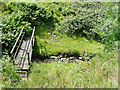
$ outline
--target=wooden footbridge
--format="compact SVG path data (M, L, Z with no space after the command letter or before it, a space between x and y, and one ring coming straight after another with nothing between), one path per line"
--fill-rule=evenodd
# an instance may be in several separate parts
M11 62L12 60L13 64L17 66L18 72L18 73L22 73L19 75L23 75L21 76L24 77L28 76L28 74L30 70L30 66L32 55L33 48L35 40L34 34L35 30L35 26L33 29L32 34L31 32L31 37L29 37L25 39L24 40L25 33L24 26L20 32L19 36L18 36L16 41L10 53L11 57Z

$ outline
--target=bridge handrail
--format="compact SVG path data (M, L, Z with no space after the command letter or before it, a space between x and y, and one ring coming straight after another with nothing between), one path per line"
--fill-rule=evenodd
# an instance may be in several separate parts
M33 39L35 30L35 26L34 26L31 38L29 44L28 50L27 53L29 53L31 45L31 43Z
M20 33L12 49L10 53L11 54L12 54L16 46L21 35L23 31L25 26L24 26L20 32Z

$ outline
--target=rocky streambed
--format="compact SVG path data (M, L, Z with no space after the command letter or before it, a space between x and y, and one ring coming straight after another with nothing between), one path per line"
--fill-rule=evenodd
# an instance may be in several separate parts
M90 61L91 58L95 56L81 56L77 57L73 56L65 56L67 57L63 56L57 55L59 56L51 55L53 56L48 56L50 57L43 59L45 60L36 59L35 61L39 62L40 61L44 63L58 62L72 63L79 63L83 61Z

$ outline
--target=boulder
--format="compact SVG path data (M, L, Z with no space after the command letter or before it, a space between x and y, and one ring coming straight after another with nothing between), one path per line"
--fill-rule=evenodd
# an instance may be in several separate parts
M82 60L82 57L79 57L79 60Z
M75 57L69 57L70 61L71 60L75 59Z
M50 56L50 59L58 59L58 57L54 56Z
M65 61L67 59L65 58L61 58L61 61Z

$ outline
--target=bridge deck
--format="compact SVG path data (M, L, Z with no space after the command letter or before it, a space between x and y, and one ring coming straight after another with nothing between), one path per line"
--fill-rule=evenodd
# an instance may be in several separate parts
M28 59L28 54L27 53L28 47L27 47L30 41L30 37L28 38L24 41L23 42L19 50L16 58L15 65L17 65L20 70L29 70L30 67Z

